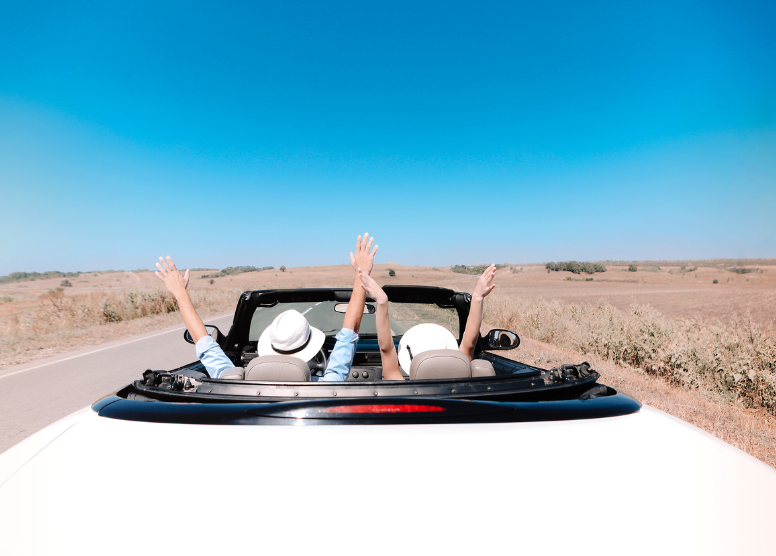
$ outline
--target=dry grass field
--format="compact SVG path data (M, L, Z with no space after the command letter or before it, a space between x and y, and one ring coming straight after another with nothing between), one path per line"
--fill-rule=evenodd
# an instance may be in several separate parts
M776 265L753 265L746 274L715 266L652 266L629 272L627 265L609 266L607 272L590 275L547 271L543 265L515 266L497 271L497 289L486 303L486 326L502 326L516 330L523 339L522 347L507 356L543 367L587 360L602 373L603 381L645 403L686 420L776 466ZM73 286L60 288L61 278L0 284L0 368L74 349L173 325L179 322L174 301L163 293L153 272L95 272L68 279ZM192 271L192 295L205 317L233 310L239 293L247 289L332 286L351 287L354 274L348 265L264 270L214 278L200 277L218 271ZM432 284L460 291L472 291L478 277L455 273L448 268L415 267L389 263L376 265L373 275L380 284Z

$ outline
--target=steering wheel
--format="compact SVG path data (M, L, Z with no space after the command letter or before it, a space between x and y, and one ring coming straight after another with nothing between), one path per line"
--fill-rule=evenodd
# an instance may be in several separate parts
M308 361L308 366L312 374L314 374L318 371L325 371L327 364L327 358L322 347L317 354L313 358Z

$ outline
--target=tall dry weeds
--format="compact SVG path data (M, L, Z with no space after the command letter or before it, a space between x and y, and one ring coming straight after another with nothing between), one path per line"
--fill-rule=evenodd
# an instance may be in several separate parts
M763 327L748 317L731 319L728 323L706 322L699 319L677 320L667 318L650 306L633 305L626 311L618 309L604 301L593 304L572 304L540 299L525 299L502 295L491 297L485 305L485 320L496 326L501 326L540 341L587 354L593 354L619 364L626 364L689 388L701 388L723 393L747 407L764 408L776 416L776 341L773 330Z
M74 340L99 327L178 311L177 301L164 289L132 289L121 292L97 292L84 295L68 296L60 289L50 291L43 295L38 306L32 309L0 319L0 357L4 361L14 360L21 354L40 349L41 345L60 342L64 338ZM190 292L194 305L199 309L218 308L233 309L242 290L232 289L204 289L192 288Z

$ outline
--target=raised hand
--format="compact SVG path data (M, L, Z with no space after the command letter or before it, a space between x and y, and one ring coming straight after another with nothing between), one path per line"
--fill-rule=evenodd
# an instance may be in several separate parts
M371 274L374 262L374 257L378 249L376 244L372 250L372 245L374 238L370 238L368 233L365 233L362 241L362 236L358 235L355 255L351 251L350 256L351 264L356 272L360 269L364 271L367 275Z
M369 296L379 304L383 304L389 302L386 294L373 278L367 274L365 274L361 268L358 268L358 275L361 281L361 286Z
M171 257L167 256L167 260L159 256L160 263L155 263L159 270L155 272L156 276L161 279L170 293L177 298L186 293L189 280L190 271L187 269L182 275L177 269Z
M480 277L472 295L474 299L478 299L480 300L489 295L496 286L492 282L496 272L496 268L495 264L491 264L483 273Z

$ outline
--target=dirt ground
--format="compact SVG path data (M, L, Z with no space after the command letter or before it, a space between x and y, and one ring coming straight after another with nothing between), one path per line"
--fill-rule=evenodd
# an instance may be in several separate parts
M725 322L734 316L741 316L748 312L761 324L776 328L776 266L759 266L759 271L746 274L737 274L721 268L702 267L690 272L674 267L629 272L625 266L610 266L605 273L575 275L569 272L547 272L542 264L498 270L495 282L502 293L572 302L593 303L602 299L621 309L634 303L649 304L667 316L674 318L713 318ZM269 270L215 278L212 283L201 275L212 274L218 270L192 271L192 287L215 287L249 289L309 287L351 287L353 282L353 271L349 265L288 268L285 272ZM381 284L418 284L443 286L459 291L472 291L478 277L455 273L446 268L407 266L394 263L385 263L374 266L373 277ZM73 285L64 289L68 296L103 290L110 291L159 286L159 281L151 271L145 272L110 272L85 274L69 279ZM41 294L60 286L61 278L0 284L0 317L20 312L39 303ZM388 275L388 269L395 270L395 278Z

